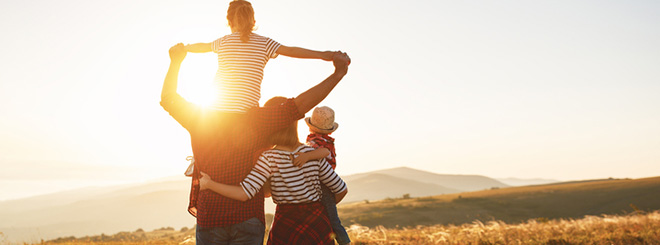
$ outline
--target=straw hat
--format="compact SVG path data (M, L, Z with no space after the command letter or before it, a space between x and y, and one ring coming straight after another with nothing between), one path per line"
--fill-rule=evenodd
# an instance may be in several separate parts
M330 108L326 106L316 107L313 111L312 116L305 118L305 121L309 127L311 131L324 134L328 134L334 132L338 127L338 123L334 122L334 111Z

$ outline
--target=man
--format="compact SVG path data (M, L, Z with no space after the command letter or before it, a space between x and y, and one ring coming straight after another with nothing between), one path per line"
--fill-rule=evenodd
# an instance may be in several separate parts
M183 44L178 44L169 49L171 61L163 86L161 97L161 106L190 133L195 163L190 196L189 212L197 218L197 243L202 244L262 244L265 230L264 205L264 194L260 192L250 200L243 202L224 197L208 190L200 191L199 186L200 171L207 173L215 181L226 184L237 185L247 176L257 161L258 154L264 149L268 147L267 136L304 117L304 114L321 102L347 73L350 59L345 53L336 53L333 59L335 70L330 76L320 83L296 97L276 106L252 108L244 114L237 114L204 109L185 100L176 92L180 66L186 55Z

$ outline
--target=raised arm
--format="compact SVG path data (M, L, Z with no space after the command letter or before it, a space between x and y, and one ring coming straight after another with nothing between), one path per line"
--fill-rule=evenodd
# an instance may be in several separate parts
M161 101L163 101L167 98L176 94L178 83L178 77L180 69L181 64L186 56L187 53L185 52L183 43L179 43L169 49L169 55L171 60L169 68L165 78L161 94Z
M328 61L332 61L334 54L339 52L329 51L318 51L297 47L291 47L282 45L277 49L276 53L286 56L296 58L319 59Z
M348 72L348 66L350 62L350 59L346 53L335 53L333 57L333 63L335 67L334 73L320 83L297 96L294 100L295 103L299 112L303 114L309 111L321 102L334 88Z
M210 43L194 43L196 44L191 44L185 45L185 51L187 52L198 53L202 53L211 52L212 50L212 44Z

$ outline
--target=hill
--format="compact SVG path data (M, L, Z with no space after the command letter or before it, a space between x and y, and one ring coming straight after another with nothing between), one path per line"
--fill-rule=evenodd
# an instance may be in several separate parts
M658 192L660 188L660 177L639 179L616 179L531 186L496 189L456 194L451 194L420 198L398 199L388 199L376 202L365 202L338 206L340 216L344 225L359 224L370 227L381 226L388 227L445 224L458 224L469 223L475 220L487 221L492 220L500 220L507 223L515 223L534 218L550 219L569 218L579 218L585 215L621 214L637 210L650 211L660 209L660 196Z
M389 169L379 170L371 172L345 176L341 177L348 183L358 179L367 177L373 174L387 175L398 178L418 182L436 185L445 188L443 191L453 191L451 192L439 192L438 194L456 193L460 192L482 190L493 188L503 188L509 186L489 177L477 175L456 175L438 174L406 167L398 167Z
M105 187L92 187L21 199L0 202L0 230L8 241L35 241L65 236L83 236L104 233L109 234L117 232L141 229L150 230L162 227L190 227L195 224L194 218L187 213L190 179L182 176L167 178L145 183ZM398 197L407 194L413 196L425 196L459 192L463 190L453 189L432 183L437 174L406 168L399 168L344 177L350 187L349 193L344 203ZM275 206L269 198L265 204L267 213L274 213ZM421 178L413 178L416 173ZM483 189L489 188L483 185Z
M446 193L455 193L460 192L460 190L452 189L437 185L396 177L390 175L374 173L362 175L358 178L350 178L345 181L349 187L349 191L343 202L346 203L368 200L379 200L387 198L401 197L405 194L416 197L435 195Z
M63 236L82 236L103 233L111 233L142 228L148 230L163 227L191 227L195 219L186 212L189 193L190 179L182 176L168 178L146 183L105 187L93 187L15 200L0 202L0 231L12 241L35 241ZM469 189L486 189L492 186L505 186L485 176L475 176L443 175L407 168L396 168L343 177L349 186L350 191L345 199L344 203L400 197L406 194L415 197L461 192L465 190L450 188L437 183L448 183L447 178L461 183L461 187L469 186ZM274 213L275 206L269 198L265 204L266 213Z
M379 201L360 201L355 203L339 205L340 216L345 225L359 224L369 227L401 227L422 225L457 224L471 223L475 220L489 221L498 220L508 223L515 223L533 219L542 221L563 218L580 218L586 215L621 214L639 210L648 211L660 209L660 197L656 194L660 187L660 177L633 180L625 179L591 180L522 187L501 188L418 198L389 198ZM13 242L35 242L62 237L110 234L124 231L151 230L161 227L192 227L195 220L186 213L189 179L183 178L130 186L85 189L61 194L70 200L59 200L56 194L0 203L0 230L3 240ZM425 186L433 186L440 189L445 187L420 181L413 181L380 173L369 173L346 178L354 193L360 190L376 192L379 188L401 191L414 195L413 191L405 189L395 189L403 186L418 188ZM30 206L19 207L8 205L50 200L40 207ZM89 198L80 195L85 193Z
M510 186L519 186L538 185L549 184L554 183L558 183L562 181L550 179L543 179L539 178L529 179L514 178L510 177L512 178L499 178L495 179L501 182Z
M63 236L81 236L104 233L113 233L122 231L142 229L156 229L164 226L177 227L192 227L195 223L195 219L186 212L188 203L189 187L190 180L184 177L141 184L87 188L10 201L0 202L0 230L9 242L36 242L42 239L50 239Z

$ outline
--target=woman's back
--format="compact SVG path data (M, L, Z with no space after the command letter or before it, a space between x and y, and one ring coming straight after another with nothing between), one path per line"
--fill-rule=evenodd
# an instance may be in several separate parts
M332 169L325 159L309 161L299 168L293 165L291 158L292 154L312 151L315 149L305 145L301 145L293 151L289 151L274 149L269 150L262 153L253 173L241 184L246 191L251 194L257 192L258 188L265 179L270 178L271 192L273 200L276 204L295 204L317 202L321 199L321 183L325 184L332 190L336 192L340 192L347 188L345 184L337 174Z

